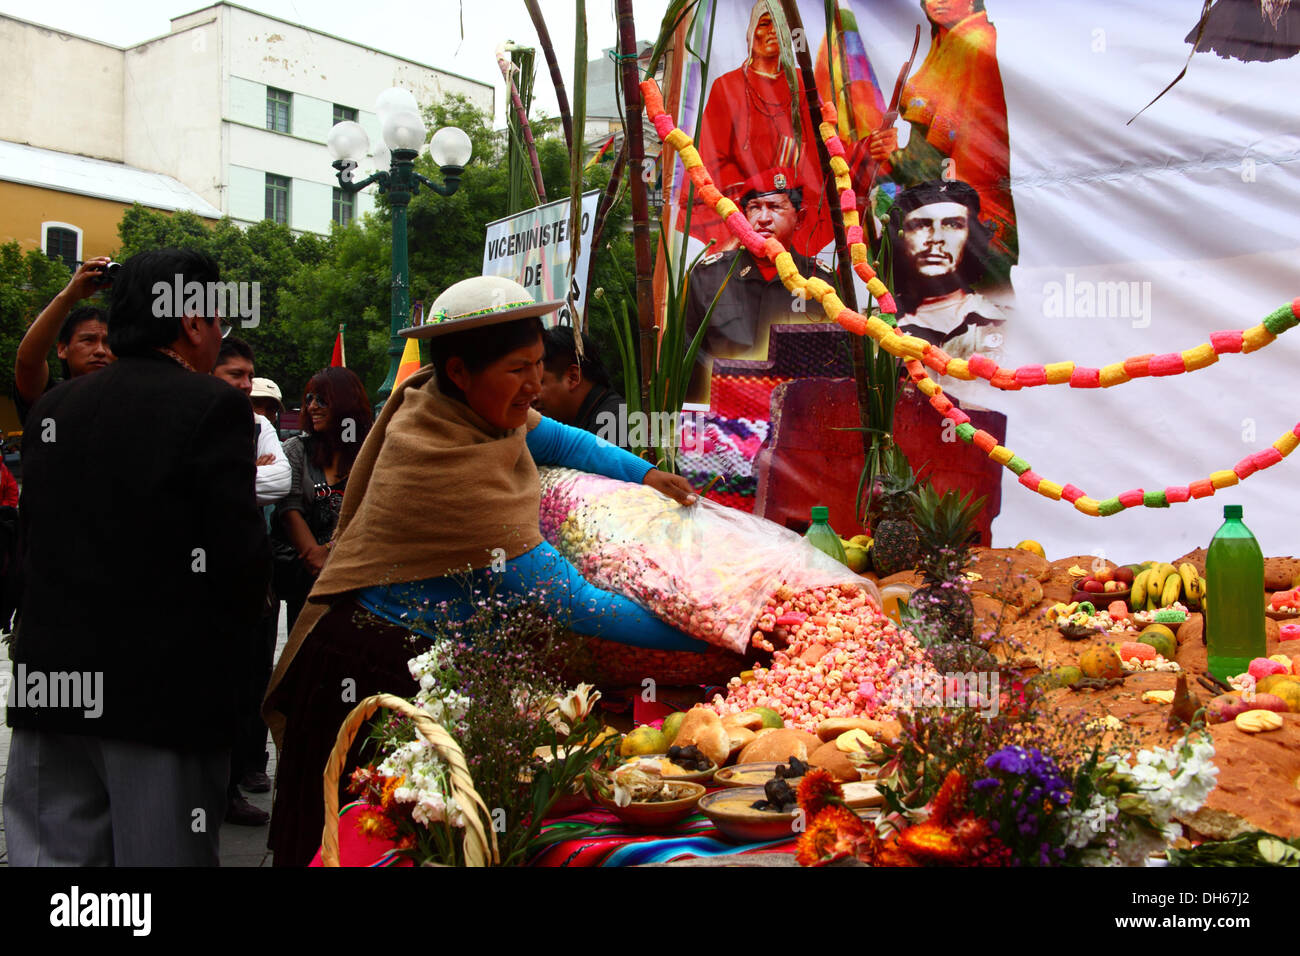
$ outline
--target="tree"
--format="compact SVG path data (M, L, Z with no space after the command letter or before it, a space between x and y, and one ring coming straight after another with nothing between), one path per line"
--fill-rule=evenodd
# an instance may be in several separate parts
M71 273L63 263L35 249L24 252L17 240L0 245L0 354L6 358L0 364L0 394L12 394L14 383L13 361L20 343L32 321L69 281ZM53 351L50 358L51 380L59 378L59 365Z

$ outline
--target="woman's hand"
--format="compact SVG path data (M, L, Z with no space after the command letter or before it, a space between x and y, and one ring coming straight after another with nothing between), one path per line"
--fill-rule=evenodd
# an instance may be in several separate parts
M329 545L316 545L310 548L302 555L301 560L308 571L314 578L319 575L330 552Z
M652 469L646 473L642 483L683 505L692 505L698 500L698 496L689 482L683 477L656 469Z

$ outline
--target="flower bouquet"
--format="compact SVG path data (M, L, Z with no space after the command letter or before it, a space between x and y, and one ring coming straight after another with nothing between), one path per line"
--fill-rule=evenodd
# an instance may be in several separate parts
M367 763L352 773L349 788L361 805L355 821L360 833L389 841L399 853L419 865L518 865L543 845L542 820L582 795L585 772L610 760L618 735L601 724L596 708L601 693L587 684L565 689L559 677L577 642L565 626L528 597L472 592L468 615L425 613L423 627L438 635L430 647L407 663L421 690L410 701L384 694L361 702L343 725L326 775L327 829L321 858L328 865L337 861L337 782L354 736L381 706L389 715L370 724Z

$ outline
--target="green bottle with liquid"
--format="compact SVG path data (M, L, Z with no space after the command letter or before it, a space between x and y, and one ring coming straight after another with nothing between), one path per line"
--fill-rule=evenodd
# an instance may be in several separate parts
M1224 510L1225 521L1211 541L1206 556L1206 593L1209 599L1205 612L1208 666L1212 675L1224 681L1247 671L1252 659L1266 656L1266 638L1264 604L1264 563L1261 549L1253 535L1242 521L1242 505L1225 505Z
M843 564L847 564L847 558L839 537L829 524L829 510L827 506L812 506L811 511L812 523L804 537L814 547Z

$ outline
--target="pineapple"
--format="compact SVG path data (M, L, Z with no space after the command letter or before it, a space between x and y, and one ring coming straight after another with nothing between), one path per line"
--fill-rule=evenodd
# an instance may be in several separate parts
M883 491L879 497L882 514L872 520L873 543L871 550L872 565L879 577L886 577L915 567L920 554L920 541L918 531L911 518L913 491L915 487L915 480L905 459L897 469L892 471L883 479Z
M974 521L985 505L985 498L973 499L973 492L963 496L951 490L940 496L929 483L912 495L914 506L914 520L919 530L921 554L918 562L926 582L911 597L910 604L924 625L928 643L953 642L969 642L973 639L974 609L963 573L970 560L969 550Z

